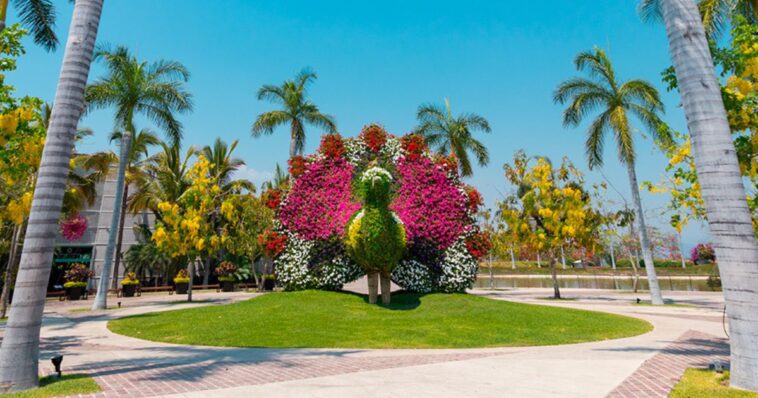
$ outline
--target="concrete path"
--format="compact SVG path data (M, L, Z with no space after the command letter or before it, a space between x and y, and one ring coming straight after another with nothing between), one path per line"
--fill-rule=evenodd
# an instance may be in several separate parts
M656 327L651 333L631 338L562 346L453 350L244 349L183 346L149 342L110 333L106 326L108 320L127 315L183 308L191 305L172 303L181 297L162 295L147 295L140 298L120 300L125 308L95 313L70 311L75 307L89 304L51 302L46 311L43 329L42 362L45 372L50 372L49 358L54 353L64 352L64 370L85 372L92 375L104 389L97 397L234 397L257 396L288 397L437 397L460 396L493 397L544 397L665 396L685 367L724 357L728 353L723 340L721 293L675 293L667 296L683 306L654 307L633 304L636 298L647 299L647 295L593 290L563 290L564 296L573 299L559 302L545 300L551 291L544 289L520 289L505 291L476 290L472 293L499 299L610 312L646 319ZM215 305L251 298L253 293L196 293L197 305ZM645 367L669 368L670 373L659 382ZM643 378L650 388L644 391L621 388L637 385Z

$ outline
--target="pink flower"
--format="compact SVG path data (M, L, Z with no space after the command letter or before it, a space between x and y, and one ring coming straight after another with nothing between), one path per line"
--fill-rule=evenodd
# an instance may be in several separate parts
M60 229L61 233L66 240L73 241L80 239L86 231L87 227L87 219L79 214L75 214L68 219L61 222L60 225Z

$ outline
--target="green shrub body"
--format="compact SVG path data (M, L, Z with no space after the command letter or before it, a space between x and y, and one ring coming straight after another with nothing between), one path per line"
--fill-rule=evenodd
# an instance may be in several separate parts
M400 220L388 207L392 197L392 176L386 170L375 167L363 173L358 184L358 194L363 202L363 209L357 212L348 224L346 234L346 246L351 257L369 273L378 272L388 275L394 269L402 258L405 250L406 240L405 228Z

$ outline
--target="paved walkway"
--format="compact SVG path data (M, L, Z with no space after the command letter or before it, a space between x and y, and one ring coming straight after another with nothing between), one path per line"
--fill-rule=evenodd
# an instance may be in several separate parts
M654 307L631 304L636 298L647 299L647 295L591 290L564 290L564 296L576 299L558 302L547 300L549 289L522 289L505 291L473 291L491 298L610 312L642 318L656 326L651 333L630 338L562 346L453 350L249 349L183 346L149 342L110 333L106 326L108 320L122 316L202 305L216 305L251 298L251 293L195 292L197 304L177 304L181 297L158 294L112 300L122 302L122 309L97 312L70 312L74 308L87 306L92 303L49 302L44 321L41 361L44 372L50 373L49 359L53 353L64 353L63 371L90 373L104 389L96 397L239 397L252 396L295 397L436 397L459 396L495 397L544 397L665 396L686 367L704 364L727 355L721 315L721 294L684 292L668 295L676 301L693 307ZM640 384L650 388L644 390L629 388Z

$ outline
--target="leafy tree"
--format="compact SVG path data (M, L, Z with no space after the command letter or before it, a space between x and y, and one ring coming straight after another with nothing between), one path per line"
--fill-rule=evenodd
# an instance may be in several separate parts
M320 127L331 133L336 132L336 125L333 117L322 113L316 105L308 99L308 85L317 78L316 73L304 68L293 80L287 80L281 86L271 85L265 85L258 90L257 96L258 100L266 100L281 105L283 109L266 112L258 116L251 129L253 137L272 134L275 128L290 123L290 143L289 154L290 158L303 153L306 137L305 125L310 124Z
M122 45L113 50L102 49L97 52L96 57L105 61L107 69L106 76L88 85L85 96L89 110L115 106L115 125L120 131L120 158L111 228L97 295L93 304L93 309L106 309L108 278L111 272L121 216L122 203L124 196L126 171L131 152L133 137L135 132L134 117L140 113L164 130L174 144L181 140L181 123L175 119L175 112L185 112L192 109L191 95L185 90L185 84L189 78L189 71L180 63L169 61L160 61L152 63L141 62Z
M238 256L245 256L252 265L251 270L259 291L262 287L262 281L256 271L255 262L260 259L263 252L258 236L271 227L273 222L273 211L264 205L260 198L250 193L232 195L220 206L220 212L228 235L224 247L228 252Z
M471 176L473 172L469 152L473 153L480 166L486 166L489 161L488 151L482 143L473 137L473 131L479 131L490 133L491 129L486 119L476 114L462 114L453 118L448 99L445 99L444 108L438 105L428 104L420 106L417 112L417 118L419 122L416 132L423 135L430 146L437 147L437 151L444 155L451 154L455 156L462 176Z
M605 137L609 132L613 133L620 161L627 169L640 237L640 241L647 272L653 304L663 304L647 233L635 168L636 153L634 148L633 129L629 118L634 117L646 127L651 135L662 142L669 142L668 130L663 128L658 113L663 111L663 104L656 89L647 82L640 80L618 81L610 61L603 50L597 49L580 53L575 59L575 65L578 70L587 72L590 78L573 78L559 85L554 94L554 102L563 104L570 102L563 115L564 127L576 127L593 112L600 111L590 124L587 134L585 148L590 169L603 165L603 153Z
M590 197L582 189L583 180L581 175L568 160L564 159L560 167L555 169L545 158L539 158L536 165L525 172L523 180L513 177L518 173L506 173L509 182L516 186L523 184L527 187L523 195L512 194L499 203L499 213L502 220L508 227L510 233L526 244L548 255L554 288L554 298L560 299L560 291L556 271L556 265L562 249L566 244L588 245L594 237L593 228L586 220L592 213ZM508 164L506 168L514 168Z

